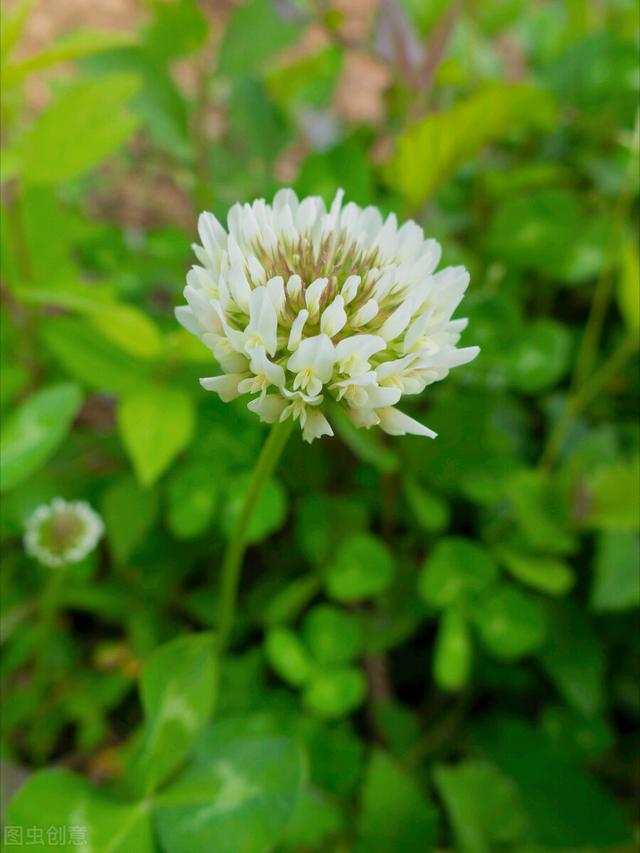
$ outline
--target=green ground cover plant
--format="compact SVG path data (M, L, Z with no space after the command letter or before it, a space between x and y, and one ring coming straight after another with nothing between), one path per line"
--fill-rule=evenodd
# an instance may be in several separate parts
M637 229L639 138L638 10L635 3L405 0L344 4L292 0L215 3L157 0L134 4L120 28L82 27L35 45L32 25L46 3L8 3L2 22L2 288L0 488L2 496L1 720L5 847L114 853L386 853L631 850L637 841L640 596L638 373L640 298ZM481 355L402 403L402 410L439 433L435 440L356 428L340 407L326 413L336 436L305 443L297 428L284 435L247 524L237 607L224 586L253 473L269 431L241 399L225 403L198 383L218 372L211 352L176 322L201 210L210 210L224 223L231 205L272 197L283 185L330 202L341 187L350 201L417 222L442 245L443 266L465 265L472 281L456 316L470 318L461 346L479 345ZM74 511L92 525L81 560L42 560L57 535L75 542ZM38 517L48 527L35 538L34 513L58 497L70 502Z

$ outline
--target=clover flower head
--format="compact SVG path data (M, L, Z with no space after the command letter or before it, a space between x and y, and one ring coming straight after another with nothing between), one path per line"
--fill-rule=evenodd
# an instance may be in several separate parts
M104 531L104 525L100 517L85 500L68 502L57 496L50 504L38 506L25 523L24 545L26 552L44 565L55 568L80 561L95 548Z
M426 386L445 377L451 369L475 358L478 347L455 348L467 320L451 318L467 287L470 276L463 267L449 267L436 272L441 252L438 242L424 237L423 230L412 220L399 227L394 213L383 219L378 209L344 202L340 190L328 210L320 197L298 198L291 189L281 189L269 205L263 199L230 208L226 230L211 213L201 213L198 227L201 244L193 247L199 263L189 271L184 294L188 304L175 309L178 321L210 348L223 373L201 380L201 384L227 402L243 395L253 395L247 407L269 424L290 417L299 420L305 441L334 433L326 417L330 403L341 406L356 427L380 426L387 434L398 435L407 433L435 437L434 432L395 408L402 396L420 394Z

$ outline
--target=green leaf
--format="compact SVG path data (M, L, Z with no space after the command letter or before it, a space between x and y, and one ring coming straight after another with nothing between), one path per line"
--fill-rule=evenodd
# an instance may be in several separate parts
M34 774L20 790L13 800L6 816L7 825L22 828L22 836L28 847L29 830L35 836L38 830L43 842L31 848L39 851L64 851L68 853L81 849L119 853L155 853L155 844L153 839L148 802L126 803L108 798L85 780L65 770L45 770Z
M158 834L163 848L174 853L193 853L198 850L213 853L264 853L273 849L283 835L295 811L305 777L304 759L295 741L281 737L247 737L209 744L203 739L191 764L157 799L155 817Z
M563 505L552 484L543 472L523 469L512 474L506 485L506 494L511 503L512 513L524 540L534 550L556 554L564 554L572 552L575 548L576 542L570 527L567 508Z
M146 365L122 351L93 330L85 320L58 317L48 319L41 329L41 335L44 345L69 375L95 390L116 394L124 394L139 386L147 379Z
M210 528L218 501L220 488L220 481L213 477L211 471L199 461L180 466L172 475L168 484L167 520L170 530L177 538L186 540L196 538L204 533Z
M468 624L465 612L461 607L450 605L444 611L440 619L439 627L434 649L433 674L436 684L444 690L454 691L463 688L468 680L472 657L472 647Z
M177 455L190 441L194 425L194 410L191 398L179 389L160 385L147 385L131 392L119 401L117 413L118 427L127 451L133 463L139 481L144 487L153 484L169 466Z
M513 577L534 588L550 595L561 596L570 591L575 582L575 574L571 566L566 563L555 558L520 552L505 547L498 549L497 554L499 561L503 564Z
M140 681L140 690L145 719L142 737L133 756L130 772L130 778L135 788L146 794L156 789L185 759L210 717L214 698L214 681L213 636L207 633L185 635L158 648L148 660Z
M143 53L155 64L163 66L178 57L195 53L206 39L208 30L208 21L196 0L181 0L177 3L156 2L153 6L153 20L144 33Z
M419 579L419 591L425 603L438 608L443 608L476 595L494 583L498 576L497 566L488 553L479 545L468 539L460 537L447 537L440 540L423 565Z
M337 406L331 410L331 419L337 433L342 440L359 459L385 473L390 473L398 469L399 459L393 451L383 445L380 438L375 436L375 433L356 428L346 414L342 407Z
M561 380L569 368L571 356L571 336L567 328L556 321L545 318L530 323L523 332L516 347L509 360L509 370L513 386L526 393L535 394L553 386Z
M405 773L391 757L375 748L366 769L363 784L356 853L429 853L434 847L437 825L437 811L423 794L415 780Z
M106 340L110 341L124 351L135 357L143 359L155 359L163 353L163 337L157 326L148 316L139 309L132 305L114 303L101 306L90 314L90 321Z
M620 274L618 281L617 295L618 305L628 331L637 337L640 332L640 259L637 245L634 240L630 240L624 245Z
M522 805L529 818L529 824L533 840L545 849L589 850L609 847L630 842L630 831L618 805L575 764L554 749L541 734L524 722L509 719L492 721L478 730L478 738L481 746L502 773L511 778L517 787Z
M7 58L19 42L23 34L31 12L37 0L19 0L11 10L2 9L2 24L0 27L0 58L4 66Z
M320 790L310 786L306 786L301 790L293 817L287 826L286 832L282 844L282 849L296 853L302 849L322 849L318 847L329 837L337 834L343 827L343 818L339 807L330 797Z
M625 531L610 531L600 535L596 552L595 565L595 574L591 588L590 603L592 609L601 612L617 612L627 610L640 605L640 538L632 533Z
M140 86L136 77L122 74L80 82L67 89L53 105L37 119L22 144L22 178L30 184L49 184L71 180L92 169L115 152L132 136L138 125L137 118L123 108Z
M43 465L49 459L65 438L82 403L82 393L76 385L65 383L46 387L35 393L5 420L0 437L0 489L4 491L15 486Z
M116 563L121 565L126 563L143 541L153 526L158 514L159 504L157 491L153 489L142 489L132 475L125 475L111 482L102 499L102 511L106 525L107 541Z
M230 76L243 75L250 76L253 72L262 72L269 60L294 41L299 36L300 29L278 15L273 5L267 0L248 0L250 1L236 8L227 23L222 43L220 48L218 69L220 74Z
M3 71L3 83L6 88L17 85L34 72L40 71L62 62L73 61L90 55L124 46L132 43L132 37L126 33L112 32L104 32L89 30L76 30L64 34L49 45L39 53L26 59L8 64Z
M294 632L286 627L275 627L269 631L265 639L265 654L268 661L276 673L286 682L295 686L300 686L308 681L312 666L307 650Z
M338 601L351 602L376 596L387 589L392 583L395 570L393 558L383 542L370 534L362 533L350 537L339 548L333 560L327 568L325 583L329 595Z
M503 584L495 588L488 590L474 603L473 618L484 646L496 657L506 660L514 660L531 653L540 647L546 639L547 625L544 611L536 600L511 585Z
M640 479L640 455L636 454L630 458L621 459L609 465L602 466L588 474L586 486L590 501L589 511L585 522L587 526L594 527L601 530L638 530L640 526L640 493L637 486Z
M267 538L282 526L286 518L288 510L288 501L286 492L280 482L275 479L270 479L263 489L254 508L246 535L246 540L251 543L259 542ZM222 513L220 521L223 532L228 538L231 534L236 521L242 509L246 492L249 486L250 474L244 474L236 477L229 483L228 490L222 497L223 501Z
M527 818L522 808L515 785L489 764L477 761L468 761L452 766L437 766L434 771L434 780L442 798L457 841L456 849L464 853L490 853L499 845L514 845L521 840L527 824Z
M430 533L440 533L448 527L450 516L449 506L445 500L432 492L422 488L414 478L406 476L403 480L404 493L408 504L420 527Z
M603 648L586 613L570 601L550 607L549 633L547 642L538 655L543 667L567 702L583 714L591 716L601 712L605 704L605 685L604 681L605 661Z
M306 706L319 716L328 719L341 717L351 712L361 705L366 693L366 681L361 671L353 666L344 665L328 667L314 671L313 676L307 683L304 693L304 701Z
M303 577L298 578L283 586L272 595L264 612L264 624L270 627L280 624L293 621L317 594L321 583L317 575L309 574Z
M489 142L505 134L517 126L546 128L553 122L554 109L548 95L540 89L524 85L495 84L459 102L446 112L429 114L398 137L394 154L384 171L387 184L400 192L411 206L417 207L424 203L460 166L473 157Z
M322 604L315 607L306 615L302 628L302 635L313 656L319 663L328 665L346 663L352 661L359 653L361 646L361 637L359 625L354 616L341 609L330 605Z

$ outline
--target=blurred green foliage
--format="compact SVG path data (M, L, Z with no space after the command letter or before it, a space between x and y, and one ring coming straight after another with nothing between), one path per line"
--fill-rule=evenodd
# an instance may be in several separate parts
M260 0L211 7L192 0L149 0L127 35L80 29L30 51L29 30L35 3L19 0L3 14L2 39L2 605L3 761L33 773L12 801L5 824L24 829L84 823L94 851L403 853L631 849L637 781L640 651L639 441L637 356L640 309L635 221L638 201L638 10L635 2L383 0L367 27L353 30L342 4ZM233 651L221 674L215 722L209 722L217 681L210 656L221 556L264 434L256 416L201 390L197 379L211 373L211 356L172 319L189 263L196 214L204 205L223 218L232 203L272 194L286 179L302 194L332 195L342 185L349 199L415 218L442 243L445 263L465 263L471 271L466 341L482 346L481 357L417 400L413 413L440 433L435 442L358 431L336 415L336 438L305 447L295 435L253 518ZM56 495L89 500L103 515L107 534L101 549L57 578L25 555L20 538L28 514ZM363 54L385 81L372 92L364 70L345 92L348 67ZM33 82L46 83L46 106L34 107ZM44 838L37 850L77 848ZM363 115L344 106L373 98Z

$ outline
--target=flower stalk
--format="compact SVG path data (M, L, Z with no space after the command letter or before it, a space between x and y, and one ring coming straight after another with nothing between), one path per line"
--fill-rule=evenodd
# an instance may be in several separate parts
M227 544L221 568L221 586L214 654L214 669L217 688L219 683L221 666L228 647L235 617L238 591L244 554L246 550L248 529L256 506L264 487L274 472L295 423L290 418L273 426L265 442L253 471L241 510L238 516Z

